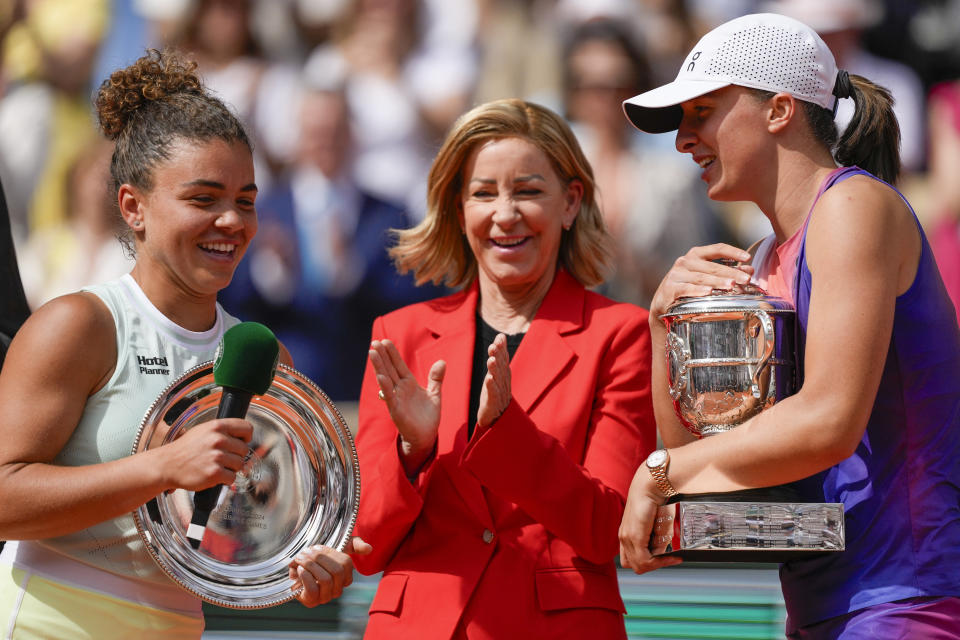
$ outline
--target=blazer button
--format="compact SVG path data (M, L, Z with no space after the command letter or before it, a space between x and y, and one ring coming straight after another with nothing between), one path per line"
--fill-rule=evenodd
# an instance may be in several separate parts
M493 540L495 536L493 532L488 529L484 529L482 535L482 539L484 543L490 544Z

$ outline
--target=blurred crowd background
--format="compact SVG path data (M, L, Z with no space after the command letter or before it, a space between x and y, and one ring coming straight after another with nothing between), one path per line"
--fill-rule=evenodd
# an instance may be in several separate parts
M372 318L399 306L446 293L440 286L419 286L395 273L385 254L390 229L410 226L423 216L427 167L449 124L471 106L495 98L520 97L546 105L569 119L595 170L606 220L618 243L616 272L601 291L614 298L645 305L673 260L693 245L721 241L747 246L765 234L765 221L753 205L709 202L696 165L673 149L673 134L645 135L630 129L619 107L624 99L672 79L686 53L703 33L738 14L769 10L795 16L819 30L842 66L892 90L902 130L904 170L900 183L932 239L949 287L960 291L960 181L951 174L960 161L960 0L369 0L0 0L0 177L8 199L20 271L33 309L52 297L127 272L132 264L113 236L116 214L106 189L111 145L97 135L90 97L112 70L130 64L148 48L178 47L194 56L206 83L244 119L255 141L260 232L222 302L234 315L268 324L291 350L296 364L335 400L357 400ZM849 119L853 106L842 103L837 120Z

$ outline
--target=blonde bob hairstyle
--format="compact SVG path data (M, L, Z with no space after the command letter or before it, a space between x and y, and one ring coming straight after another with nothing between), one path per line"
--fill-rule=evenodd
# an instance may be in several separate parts
M480 105L461 116L453 125L434 160L428 177L427 208L424 220L410 229L393 231L397 243L388 251L400 273L412 272L418 285L429 281L459 289L471 284L477 276L477 262L461 229L458 213L461 209L464 185L463 171L468 158L475 148L486 141L514 137L527 140L544 152L564 185L576 179L583 184L583 194L579 211L570 229L562 231L558 262L585 287L602 283L610 267L613 243L595 198L596 189L592 170L570 128L560 116L542 106L517 99L504 99Z

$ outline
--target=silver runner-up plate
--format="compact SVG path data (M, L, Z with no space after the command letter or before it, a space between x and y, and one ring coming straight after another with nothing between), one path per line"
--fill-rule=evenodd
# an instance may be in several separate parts
M136 527L148 551L164 572L182 587L208 603L235 609L257 609L277 605L295 598L302 587L288 577L289 563L302 549L318 543L343 551L349 539L357 516L360 486L358 461L353 439L341 414L324 392L299 371L281 364L266 395L253 397L246 416L255 429L244 466L231 486L224 486L208 521L199 548L193 549L186 535L194 511L193 492L180 489L165 492L133 512ZM133 453L154 449L174 440L194 426L216 418L222 388L213 381L212 361L190 369L170 385L153 403L140 425Z

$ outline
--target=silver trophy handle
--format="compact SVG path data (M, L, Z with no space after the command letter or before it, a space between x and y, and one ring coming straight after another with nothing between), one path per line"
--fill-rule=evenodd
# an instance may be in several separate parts
M682 396L687 385L688 371L690 360L690 352L682 338L671 332L667 336L667 349L666 353L668 374L671 378L669 392L674 401L678 401Z
M765 369L773 353L775 344L774 329L773 323L768 313L763 310L758 309L751 312L759 321L763 331L763 335L764 339L760 357L751 366L751 393L754 398L760 399L761 395L760 383L761 374Z

